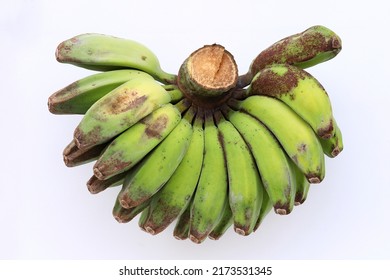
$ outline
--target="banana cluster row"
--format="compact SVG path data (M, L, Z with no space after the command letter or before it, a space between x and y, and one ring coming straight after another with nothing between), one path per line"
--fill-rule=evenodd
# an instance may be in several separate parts
M57 114L83 114L82 119L75 129L73 137L63 153L65 165L71 167L93 162L93 173L87 184L90 193L99 193L110 187L121 186L113 210L113 215L118 222L125 223L139 215L139 227L152 234L159 233L175 222L174 236L179 239L189 239L199 244L208 237L217 241L231 225L240 235L249 235L257 229L272 208L276 214L286 215L306 200L310 185L320 183L325 177L325 156L336 157L343 149L342 135L334 117L329 97L323 86L304 69L334 57L341 50L341 41L333 32L322 26L315 26L303 32L283 39L261 53L254 60L247 74L241 76L235 89L231 90L225 103L215 108L203 108L193 102L177 84L177 76L163 71L156 56L146 47L134 41L98 34L83 34L65 41L58 46L56 56L58 61L102 72L88 76L73 83L51 95L48 102L50 112Z

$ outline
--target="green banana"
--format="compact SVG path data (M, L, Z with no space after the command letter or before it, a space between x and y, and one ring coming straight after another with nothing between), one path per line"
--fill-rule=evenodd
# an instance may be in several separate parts
M150 214L144 226L147 232L154 234L158 234L171 224L188 206L197 184L201 170L203 159L204 142L203 129L203 117L197 116L194 121L192 138L187 151L179 165L168 181L158 193L152 197L150 205Z
M221 218L225 204L228 203L228 189L227 174L222 145L219 137L218 128L216 127L211 113L207 113L205 117L204 142L205 143L203 164L200 176L191 210L191 216L189 233L191 241L198 243L202 243L209 234L218 223Z
M225 162L227 169L228 178L229 200L230 207L233 214L234 228L236 232L242 235L248 235L252 232L260 212L263 193L263 186L255 162L247 145L244 140L236 129L234 125L225 119L219 110L215 115L219 134L223 147Z
M147 200L140 204L132 208L127 209L122 207L118 199L117 199L113 208L112 213L115 219L120 223L125 223L129 222L134 219L137 215L144 211L149 205L150 200Z
M243 101L236 101L232 99L230 103L235 108L243 111L253 116L263 123L275 136L291 159L295 162L305 175L307 179L310 183L320 183L323 179L325 175L325 165L324 154L320 143L311 127L289 107L279 100L266 96L251 96Z
M128 180L133 177L139 169L141 165L140 163L128 171L121 174L125 174L125 176L122 181L122 187L116 198L116 201L113 208L112 213L115 219L120 223L126 223L131 221L132 220L139 214L148 207L149 207L150 199L148 199L136 206L131 208L124 208L120 203L120 198L121 194L125 191L124 181L127 177L127 181ZM110 180L120 175L117 175L107 180Z
M85 114L90 107L98 100L105 95L119 86L130 80L143 75L146 76L151 76L141 71L129 69L125 69L121 70L117 70L99 73L88 76L72 83L60 90L54 93L49 97L48 102L49 111L54 114Z
M310 183L306 180L305 176L295 163L291 162L290 163L294 171L296 182L296 189L295 200L294 204L297 206L303 204L307 197L310 186Z
M310 125L319 137L324 138L329 138L334 135L333 116L331 103L328 94L318 80L304 70L297 67L285 64L286 65L273 65L260 70L253 79L247 91L248 95L264 95L273 97L282 101L290 107Z
M157 56L149 49L145 46L135 41L102 34L92 33L88 33L79 35L64 41L57 46L56 53L56 60L63 63L68 63L91 70L105 71L126 68L131 68L141 70L151 75L156 79L164 83L176 83L176 75L166 73L162 70Z
M335 120L334 118L333 120L333 125L335 129L335 133L332 137L328 139L324 139L320 138L319 140L323 149L324 152L328 157L333 158L337 156L338 154L342 152L343 148L343 140L341 131L338 125Z
M92 194L96 194L101 192L110 187L115 187L123 184L124 179L126 175L126 172L124 172L105 180L99 180L94 174L87 182L87 187L90 193Z
M192 200L180 216L179 216L177 220L173 231L173 235L176 239L181 240L185 240L189 237L190 219L190 212L192 205Z
M260 70L270 65L275 64L285 63L297 66L301 68L307 68L334 58L342 49L342 42L339 36L331 30L323 26L317 25L311 27L300 33L292 35L278 41L260 53L254 60L251 65L251 72L255 74Z
M229 120L237 129L245 140L255 160L262 182L267 194L263 199L261 214L269 211L267 196L276 213L281 214L289 214L292 210L294 205L295 185L293 174L288 162L288 158L279 143L267 128L255 118L246 113L235 111L225 108L225 114Z
M171 97L165 89L152 78L142 76L131 80L118 87L94 103L86 113L74 132L74 138L79 149L87 149L91 147L108 141L136 123L141 119L163 105L171 102Z
M93 168L95 176L100 180L104 180L130 169L144 157L156 146L177 126L181 119L181 113L177 107L168 103L148 115L119 135L108 145L95 164Z
M273 207L272 201L271 200L266 191L264 191L263 194L263 198L262 205L259 216L257 220L256 224L253 230L255 232L260 226L266 217Z
M139 218L138 223L139 227L144 231L146 231L144 227L145 222L149 214L150 210L150 205L147 205L142 211ZM139 205L138 206L142 205L144 202ZM135 208L137 207L136 205Z
M193 115L194 114L190 108L186 113L184 118L179 123L159 145L153 150L140 162L140 166L133 176L126 177L124 183L124 189L119 196L121 205L125 208L135 207L155 194L170 178L182 160L186 152L190 142L192 134L192 127L191 123Z
M208 237L212 240L219 240L233 223L233 214L229 204L227 203L224 208L222 216L219 222L218 223L209 234Z
M88 163L93 161L96 160L103 151L107 145L105 144L98 145L86 150L81 150L77 147L76 143L73 139L65 148L63 152L63 158L64 162L67 167L73 167Z

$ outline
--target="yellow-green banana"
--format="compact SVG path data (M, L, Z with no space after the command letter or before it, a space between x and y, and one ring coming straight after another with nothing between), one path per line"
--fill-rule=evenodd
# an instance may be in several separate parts
M236 232L242 235L248 235L252 232L258 218L261 206L263 193L263 187L256 164L246 143L232 123L225 119L219 110L215 115L219 134L223 147L225 162L227 169L228 178L229 200L230 207L233 214L234 228Z
M263 193L263 198L262 205L259 216L257 220L256 224L253 231L255 232L260 226L269 212L270 212L273 207L272 201L271 200L267 192L265 190Z
M212 240L219 240L233 223L233 214L229 204L227 203L224 208L222 216L219 222L218 223L211 232L210 232L208 237Z
M176 239L181 240L185 240L189 237L190 219L190 215L192 203L192 200L180 216L179 216L177 220L173 231L173 235Z
M264 124L275 136L291 159L295 162L305 175L307 179L310 183L320 183L323 179L325 175L325 169L324 154L320 143L316 135L310 126L288 106L279 100L268 96L251 96L243 101L237 101L231 100L231 105L236 108L245 112L253 116Z
M253 79L247 91L249 95L264 95L273 97L282 101L290 107L310 125L319 137L324 138L329 138L334 135L333 116L331 103L328 94L318 80L304 70L297 67L286 64L282 65L279 64L264 68L259 71Z
M125 208L135 207L155 194L170 178L182 160L188 148L192 136L191 113L191 107L188 112L188 118L184 117L179 123L159 145L153 150L141 161L138 169L134 175L125 178L124 184L124 189L119 196L121 205Z
M56 50L56 55L57 61L64 63L69 63L81 67L94 70L105 71L126 68L138 69L146 72L158 80L164 83L176 83L176 75L166 73L162 70L157 56L149 49L145 46L135 41L102 34L92 33L87 33L76 36L60 43Z
M158 193L152 197L150 205L150 213L144 225L146 231L152 234L158 234L171 224L173 220L180 216L190 203L192 197L198 181L203 161L204 140L203 131L203 117L197 116L194 122L192 138L187 151L179 165L168 181Z
M291 161L290 162L291 166L294 171L296 183L296 189L295 200L294 204L297 206L303 204L307 197L309 191L310 185L310 184L303 173L298 167L296 164Z
M54 93L49 97L48 102L49 111L54 114L85 114L90 107L99 99L119 86L130 80L143 75L146 76L151 76L141 71L129 69L124 69L122 70L117 70L99 73L88 76L72 83L60 90Z
M131 80L118 87L94 103L86 113L74 132L74 138L79 149L85 149L108 141L136 123L141 119L163 105L171 102L171 97L169 93L151 77L146 77L142 76Z
M268 195L263 198L262 214L269 211L267 197L269 196L271 203L276 213L281 214L289 214L292 210L294 205L295 183L293 173L288 162L288 158L279 143L267 128L255 118L246 113L227 109L226 115L229 120L237 129L245 140L255 160L264 187Z
M337 156L338 154L342 152L343 148L343 142L341 130L335 120L334 118L333 120L333 124L335 131L334 135L331 138L327 139L323 139L321 138L319 139L322 146L324 152L328 157L333 158Z
M202 243L209 234L218 223L222 216L225 205L228 201L228 190L227 173L222 144L219 136L218 129L215 124L211 113L207 113L205 117L204 137L205 141L203 165L200 176L191 210L191 216L189 233L191 241L198 243Z
M144 157L156 146L177 126L181 119L181 113L177 107L168 103L157 109L115 138L107 147L101 155L93 167L95 176L101 180L104 180L130 169Z

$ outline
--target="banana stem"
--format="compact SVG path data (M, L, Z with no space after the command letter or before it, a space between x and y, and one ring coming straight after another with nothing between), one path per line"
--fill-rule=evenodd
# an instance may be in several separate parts
M197 107L193 106L190 106L188 110L186 111L184 115L184 119L186 119L189 123L193 123L192 122L195 116L197 111Z
M180 101L183 97L183 94L178 87L179 86L173 85L163 85L163 87L167 92L170 96L171 98L171 102L175 103L176 102Z
M237 66L232 55L221 45L214 44L212 45L207 45L193 52L183 63L180 68L178 78L178 85L185 96L193 101L198 106L206 108L214 108L218 106L230 90L236 87L238 76Z
M173 74L170 74L163 71L161 71L156 78L158 80L164 84L167 85L173 85L177 84L177 75Z
M237 85L236 87L242 89L248 86L251 82L254 76L251 71L246 72L248 73L239 76L238 78Z
M175 107L182 113L184 113L191 105L191 101L189 99L185 98L179 101L179 102L175 104Z

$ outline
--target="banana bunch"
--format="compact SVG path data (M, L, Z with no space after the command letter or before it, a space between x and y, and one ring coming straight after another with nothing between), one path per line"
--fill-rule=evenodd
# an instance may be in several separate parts
M239 77L233 56L220 45L208 45L196 51L183 63L177 75L163 71L155 54L145 46L135 41L99 34L82 34L62 42L57 48L56 57L59 62L71 64L97 72L72 83L51 95L48 100L49 111L54 114L78 114L83 115L63 153L65 165L71 167L93 162L91 178L87 181L88 190L95 194L112 187L120 187L113 209L113 216L119 223L126 223L139 216L139 228L151 234L158 234L174 223L173 234L178 239L188 239L200 244L208 237L216 241L232 226L237 233L246 236L257 230L266 216L271 210L280 215L286 215L306 200L311 184L319 184L325 178L325 156L336 157L343 149L342 134L336 122L329 97L323 86L305 69L335 57L341 49L341 40L334 32L323 26L313 26L303 32L284 38L263 51L253 60L247 73Z

